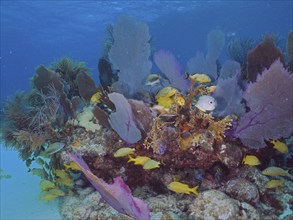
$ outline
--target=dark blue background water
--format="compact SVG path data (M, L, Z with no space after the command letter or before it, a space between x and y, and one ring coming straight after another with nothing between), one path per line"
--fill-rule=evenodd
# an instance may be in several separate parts
M93 75L97 80L97 60L101 53L106 35L105 26L114 22L120 13L125 13L148 23L153 40L154 49L164 48L173 52L184 67L188 59L196 54L196 50L206 51L206 36L211 29L217 28L222 30L227 36L235 34L239 36L257 38L266 33L274 33L285 37L292 26L292 1L211 1L207 2L187 1L172 1L168 2L156 1L52 1L1 1L1 99L12 94L17 90L30 89L29 79L34 73L35 68L40 64L48 65L64 56L68 56L77 61L84 61L92 70Z

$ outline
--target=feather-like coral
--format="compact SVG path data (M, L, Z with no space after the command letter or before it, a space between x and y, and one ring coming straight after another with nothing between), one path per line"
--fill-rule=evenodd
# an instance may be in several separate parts
M251 148L260 148L266 146L265 140L273 139L277 139L290 136L293 131L293 96L292 98L293 90L293 75L286 70L280 60L276 60L270 67L270 68L263 71L262 75L258 75L256 82L249 84L243 96L246 101L250 111L244 114L244 116L240 118L236 131L237 138L238 136L243 144Z
M284 56L279 48L277 48L274 42L274 38L269 36L265 36L263 40L263 41L250 51L247 55L247 77L250 81L255 82L258 74L262 73L265 68L269 68L273 62L277 59L279 59L281 63L285 64L284 63Z

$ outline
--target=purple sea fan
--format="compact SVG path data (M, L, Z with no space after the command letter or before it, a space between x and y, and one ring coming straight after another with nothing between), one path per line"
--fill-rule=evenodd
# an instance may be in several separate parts
M172 86L184 92L186 92L190 87L190 85L188 81L184 79L184 77L181 73L181 67L177 62L175 56L170 52L162 49L160 50L154 54L154 61L155 63L162 72L167 76L170 81Z
M270 68L263 71L262 75L258 75L256 82L249 84L243 96L243 98L247 101L247 105L250 109L250 111L246 113L240 119L236 128L235 135L239 137L243 144L251 148L261 148L266 146L265 140L274 139L278 139L282 137L287 137L291 135L293 131L293 100L292 96L293 92L293 76L283 66L280 60L276 60L270 67Z
M109 204L112 207L116 210L121 213L137 220L150 220L150 211L146 203L138 198L132 196L131 191L120 176L115 178L113 184L108 184L103 180L94 175L90 170L88 166L83 159L79 156L73 154L69 154L70 158L79 166L81 170L94 187Z
M108 120L111 126L123 140L130 144L138 142L141 138L141 133L139 129L138 129L134 120L133 112L132 111L131 106L128 102L128 101L122 94L118 93L112 93L108 94L108 96L111 102L113 102L115 106L116 110L116 112L111 113Z

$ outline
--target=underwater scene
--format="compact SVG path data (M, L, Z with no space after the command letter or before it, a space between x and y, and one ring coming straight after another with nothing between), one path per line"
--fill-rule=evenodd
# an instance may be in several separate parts
M96 1L63 1L1 0L1 75L0 148L1 152L0 179L1 206L0 219L55 220L182 220L289 220L293 218L293 1Z

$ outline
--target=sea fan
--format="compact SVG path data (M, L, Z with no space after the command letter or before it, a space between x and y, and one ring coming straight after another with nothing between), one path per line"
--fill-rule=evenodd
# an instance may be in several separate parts
M138 90L141 83L145 76L150 73L152 63L148 60L150 55L150 37L148 28L147 24L135 20L130 17L123 15L121 15L118 19L117 23L113 27L113 32L114 42L109 52L109 58L114 67L120 71L119 77L119 81L127 85L130 91L127 91L130 96L131 96Z
M293 131L293 96L292 98L293 90L293 75L286 70L280 60L276 60L270 67L270 68L263 71L262 75L258 75L255 83L250 83L247 88L243 96L247 103L247 106L251 109L244 116L240 118L236 131L236 136L239 137L243 144L252 148L266 147L265 140L273 139L277 139L290 136Z
M188 81L184 79L184 77L181 72L181 67L177 62L175 57L171 52L164 50L160 50L154 54L154 61L155 63L163 73L167 76L170 81L172 86L179 89L184 92L188 90L190 86Z
M110 101L114 103L116 110L116 112L111 113L108 120L111 126L123 140L130 144L135 143L141 139L141 133L139 129L137 127L135 123L134 118L131 107L127 100L122 94L116 93L112 93L107 96L109 97Z

